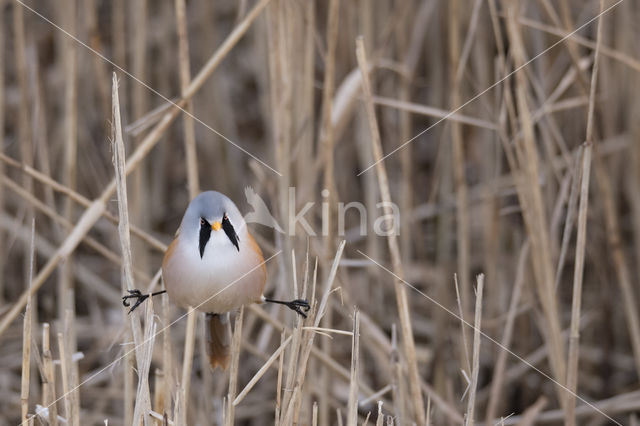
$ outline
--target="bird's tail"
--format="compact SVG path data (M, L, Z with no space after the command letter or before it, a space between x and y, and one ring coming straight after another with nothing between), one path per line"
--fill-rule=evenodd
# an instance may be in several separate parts
M214 314L206 313L205 329L207 345L207 351L209 358L211 368L214 369L219 366L223 369L227 369L230 361L231 351L231 333L229 317L229 313L221 314Z

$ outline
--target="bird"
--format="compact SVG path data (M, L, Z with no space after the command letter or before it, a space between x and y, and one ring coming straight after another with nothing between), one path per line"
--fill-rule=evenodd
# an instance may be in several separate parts
M166 250L162 263L162 273L165 290L143 295L139 290L130 290L129 295L123 296L123 304L129 307L129 299L136 299L130 313L147 298L166 292L173 303L186 308L191 307L205 313L205 334L210 367L227 369L231 356L231 343L230 313L245 305L265 302L283 304L305 317L310 307L306 300L283 301L266 298L264 294L267 276L263 253L248 229L242 214L230 198L218 191L205 191L196 196L187 207L175 237Z

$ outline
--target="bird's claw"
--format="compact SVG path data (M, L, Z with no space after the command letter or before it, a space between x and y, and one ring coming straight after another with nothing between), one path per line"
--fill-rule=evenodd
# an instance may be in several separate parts
M129 295L122 296L122 302L125 307L129 307L130 303L127 299L136 299L135 303L131 307L128 312L129 315L132 312L142 303L149 297L149 294L142 294L140 290L136 289L128 290Z
M310 310L310 305L307 300L301 299L297 299L287 303L287 306L306 319L307 317L306 313Z

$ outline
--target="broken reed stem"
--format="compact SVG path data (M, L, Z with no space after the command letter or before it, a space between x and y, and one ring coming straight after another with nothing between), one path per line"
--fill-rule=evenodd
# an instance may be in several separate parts
M100 196L93 201L78 220L77 224L64 241L34 279L30 290L24 292L13 305L9 312L5 314L0 322L0 337L26 305L28 297L38 291L58 265L72 253L80 242L106 210L106 205L116 189L116 183L113 179L104 189ZM196 94L230 51L247 31L270 0L261 0L234 29L211 57L189 85L182 99L175 104L182 108L186 101ZM134 152L130 155L124 172L129 173L137 167L159 140L173 121L178 117L181 109L174 107L165 113L159 122L140 143ZM23 159L26 164L30 164L27 160ZM13 10L23 10L18 7Z
M388 236L388 244L392 259L393 272L398 278L394 279L396 298L402 331L402 336L409 376L409 382L413 406L414 419L419 424L425 424L424 407L420 385L420 377L418 369L415 345L408 300L405 287L401 281L404 277L396 232L391 232ZM382 161L382 149L378 125L372 100L372 93L365 49L362 37L358 37L356 41L356 51L358 63L362 77L362 85L364 100L370 127L372 148L376 165L380 194L385 207L386 225L388 230L395 226L392 220L391 201L386 169Z
M465 422L465 426L469 426L474 424L474 420L475 402L477 389L479 369L479 364L481 333L482 304L484 281L484 275L480 273L477 277L476 299L475 310L474 330L473 351L473 356L471 378L470 389L466 415Z
M114 71L112 78L112 98L113 120L112 136L113 146L113 160L115 172L115 179L118 203L119 223L118 230L123 262L123 282L122 286L123 290L133 290L135 286L133 275L131 245L129 229L129 223L125 155L124 141L122 136L122 132L117 77ZM122 311L126 322L128 318L129 330L133 339L138 377L138 390L136 394L149 395L148 372L144 376L145 369L144 342L140 322L140 313L136 311L129 314ZM151 411L150 399L136 399L132 418L134 423L141 414ZM131 358L133 354L128 352L126 357L127 361L123 365L127 370L132 364ZM130 401L125 400L125 414L129 413ZM133 373L125 371L125 382L131 385L127 378ZM133 397L132 388L124 393Z

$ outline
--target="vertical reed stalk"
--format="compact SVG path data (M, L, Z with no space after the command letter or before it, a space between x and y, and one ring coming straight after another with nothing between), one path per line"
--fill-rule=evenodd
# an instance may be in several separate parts
M401 280L404 276L396 233L392 231L388 237L389 248L391 255L394 274L401 278L394 281L398 311L400 318L405 355L407 360L414 418L418 424L424 424L424 404L422 398L413 331L410 315L410 309L405 288ZM356 52L359 66L362 76L362 84L364 99L370 126L372 146L378 178L379 188L382 200L386 204L385 213L387 220L387 230L395 226L392 222L391 201L386 170L382 160L382 150L379 132L372 97L367 60L363 41L361 37L356 40Z

